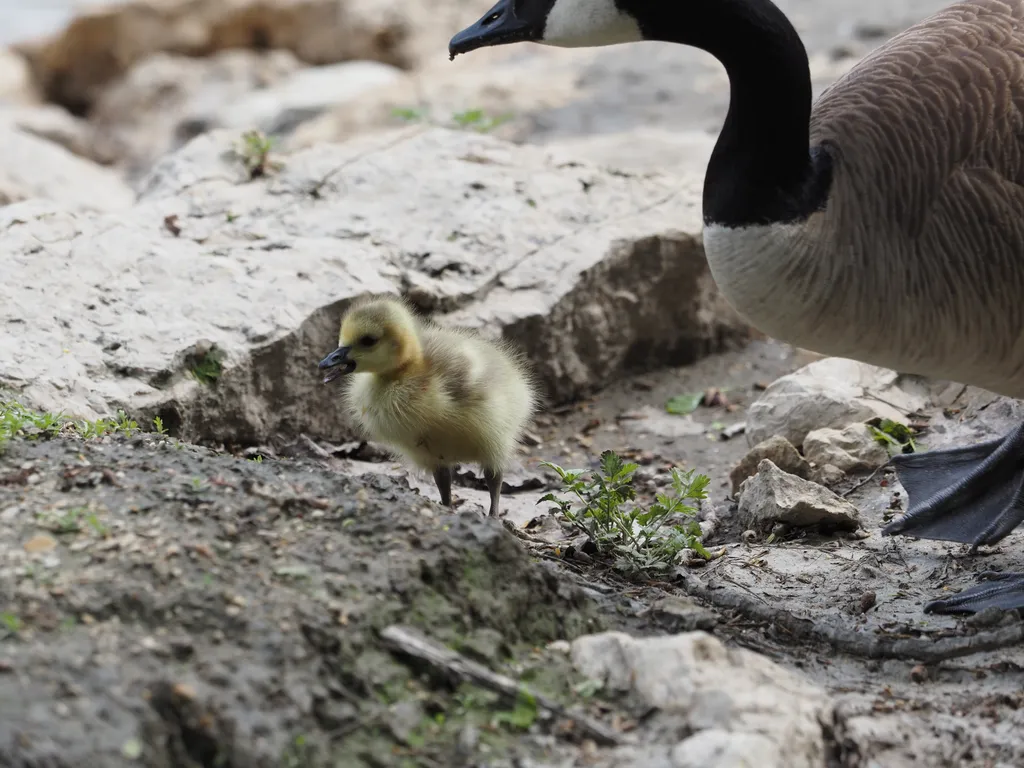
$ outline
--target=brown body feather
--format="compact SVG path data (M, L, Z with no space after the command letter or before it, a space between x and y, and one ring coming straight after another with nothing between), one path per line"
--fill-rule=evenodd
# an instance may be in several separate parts
M826 354L850 357L901 370L974 384L1013 396L1024 397L1024 0L969 0L944 9L880 46L822 94L812 109L810 143L827 145L836 159L832 189L826 209L797 225L774 225L770 234L707 238L712 270L733 304L769 334Z

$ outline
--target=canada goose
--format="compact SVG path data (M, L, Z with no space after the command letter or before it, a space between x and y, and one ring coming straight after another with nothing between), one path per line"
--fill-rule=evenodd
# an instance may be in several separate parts
M338 348L319 363L325 384L352 375L344 397L350 412L370 437L393 448L421 468L431 471L444 505L451 506L452 468L461 462L481 464L490 496L489 516L498 516L503 470L538 402L535 387L520 355L507 344L487 341L469 330L443 327L417 315L401 299L391 296L369 296L353 303L342 320Z
M813 106L808 57L798 34L782 12L770 0L501 0L477 22L451 38L450 57L485 46L530 41L569 48L651 40L692 45L716 56L730 77L730 107L707 169L703 194L704 244L711 271L724 297L754 325L769 335L804 348L918 374L960 381L1014 397L1024 397L1024 72L1024 0L965 0L934 14L877 48L823 93ZM896 533L980 545L999 541L1024 520L1024 423L1003 438L970 447L899 456L892 460L910 501L906 515L883 528L884 536ZM989 606L1024 607L1024 574L1014 573L924 606L927 613L973 612Z

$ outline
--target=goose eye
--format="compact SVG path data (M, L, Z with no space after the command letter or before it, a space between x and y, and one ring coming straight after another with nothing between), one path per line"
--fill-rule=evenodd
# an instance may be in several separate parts
M370 335L363 335L358 341L359 345L365 347L371 347L376 344L377 340L374 336Z

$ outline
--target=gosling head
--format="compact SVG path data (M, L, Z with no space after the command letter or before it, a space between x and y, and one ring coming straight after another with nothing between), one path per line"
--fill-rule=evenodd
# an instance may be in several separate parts
M355 305L344 315L339 336L339 347L319 362L319 369L324 372L323 380L325 384L352 373L392 374L407 366L420 352L420 348L413 315L399 300L391 298L375 298Z
M475 23L456 34L449 43L450 58L479 48L527 41L561 47L589 47L641 41L646 39L637 20L637 11L652 0L500 0ZM663 3L675 4L676 0L659 0Z

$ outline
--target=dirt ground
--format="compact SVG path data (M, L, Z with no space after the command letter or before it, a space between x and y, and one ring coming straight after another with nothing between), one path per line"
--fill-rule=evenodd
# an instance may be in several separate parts
M428 483L384 463L333 457L253 460L149 434L132 437L15 441L0 461L0 765L20 768L146 765L155 767L458 766L568 765L585 733L543 718L528 731L513 702L388 649L379 633L401 624L609 724L631 723L630 702L607 702L584 688L549 642L615 627L642 634L684 631L695 626L657 608L663 597L695 595L709 608L700 626L806 674L837 697L839 718L833 766L1008 766L1024 764L1022 654L1017 646L927 663L927 649L1016 630L1009 618L996 627L922 614L921 604L947 586L960 589L985 567L1013 567L1019 533L986 555L965 559L954 546L879 537L876 531L894 493L882 474L849 497L860 507L867 538L799 534L783 541L738 543L738 528L726 524L709 546L727 548L727 556L661 584L630 584L594 563L560 559L548 546L520 542L498 522L481 518L483 488L457 486L461 508L449 515ZM651 491L670 464L696 468L712 476L712 502L726 520L731 509L727 473L748 448L743 435L721 438L765 384L812 359L775 342L754 342L747 349L711 357L693 366L627 379L591 401L542 417L520 474L509 477L508 521L538 532L553 526L536 500L550 482L534 465L542 457L570 467L592 464L605 447L636 456L642 464L641 486ZM699 408L691 418L662 415L668 397L714 387L723 390L730 407ZM1008 413L982 417L983 405L961 412L995 430Z

